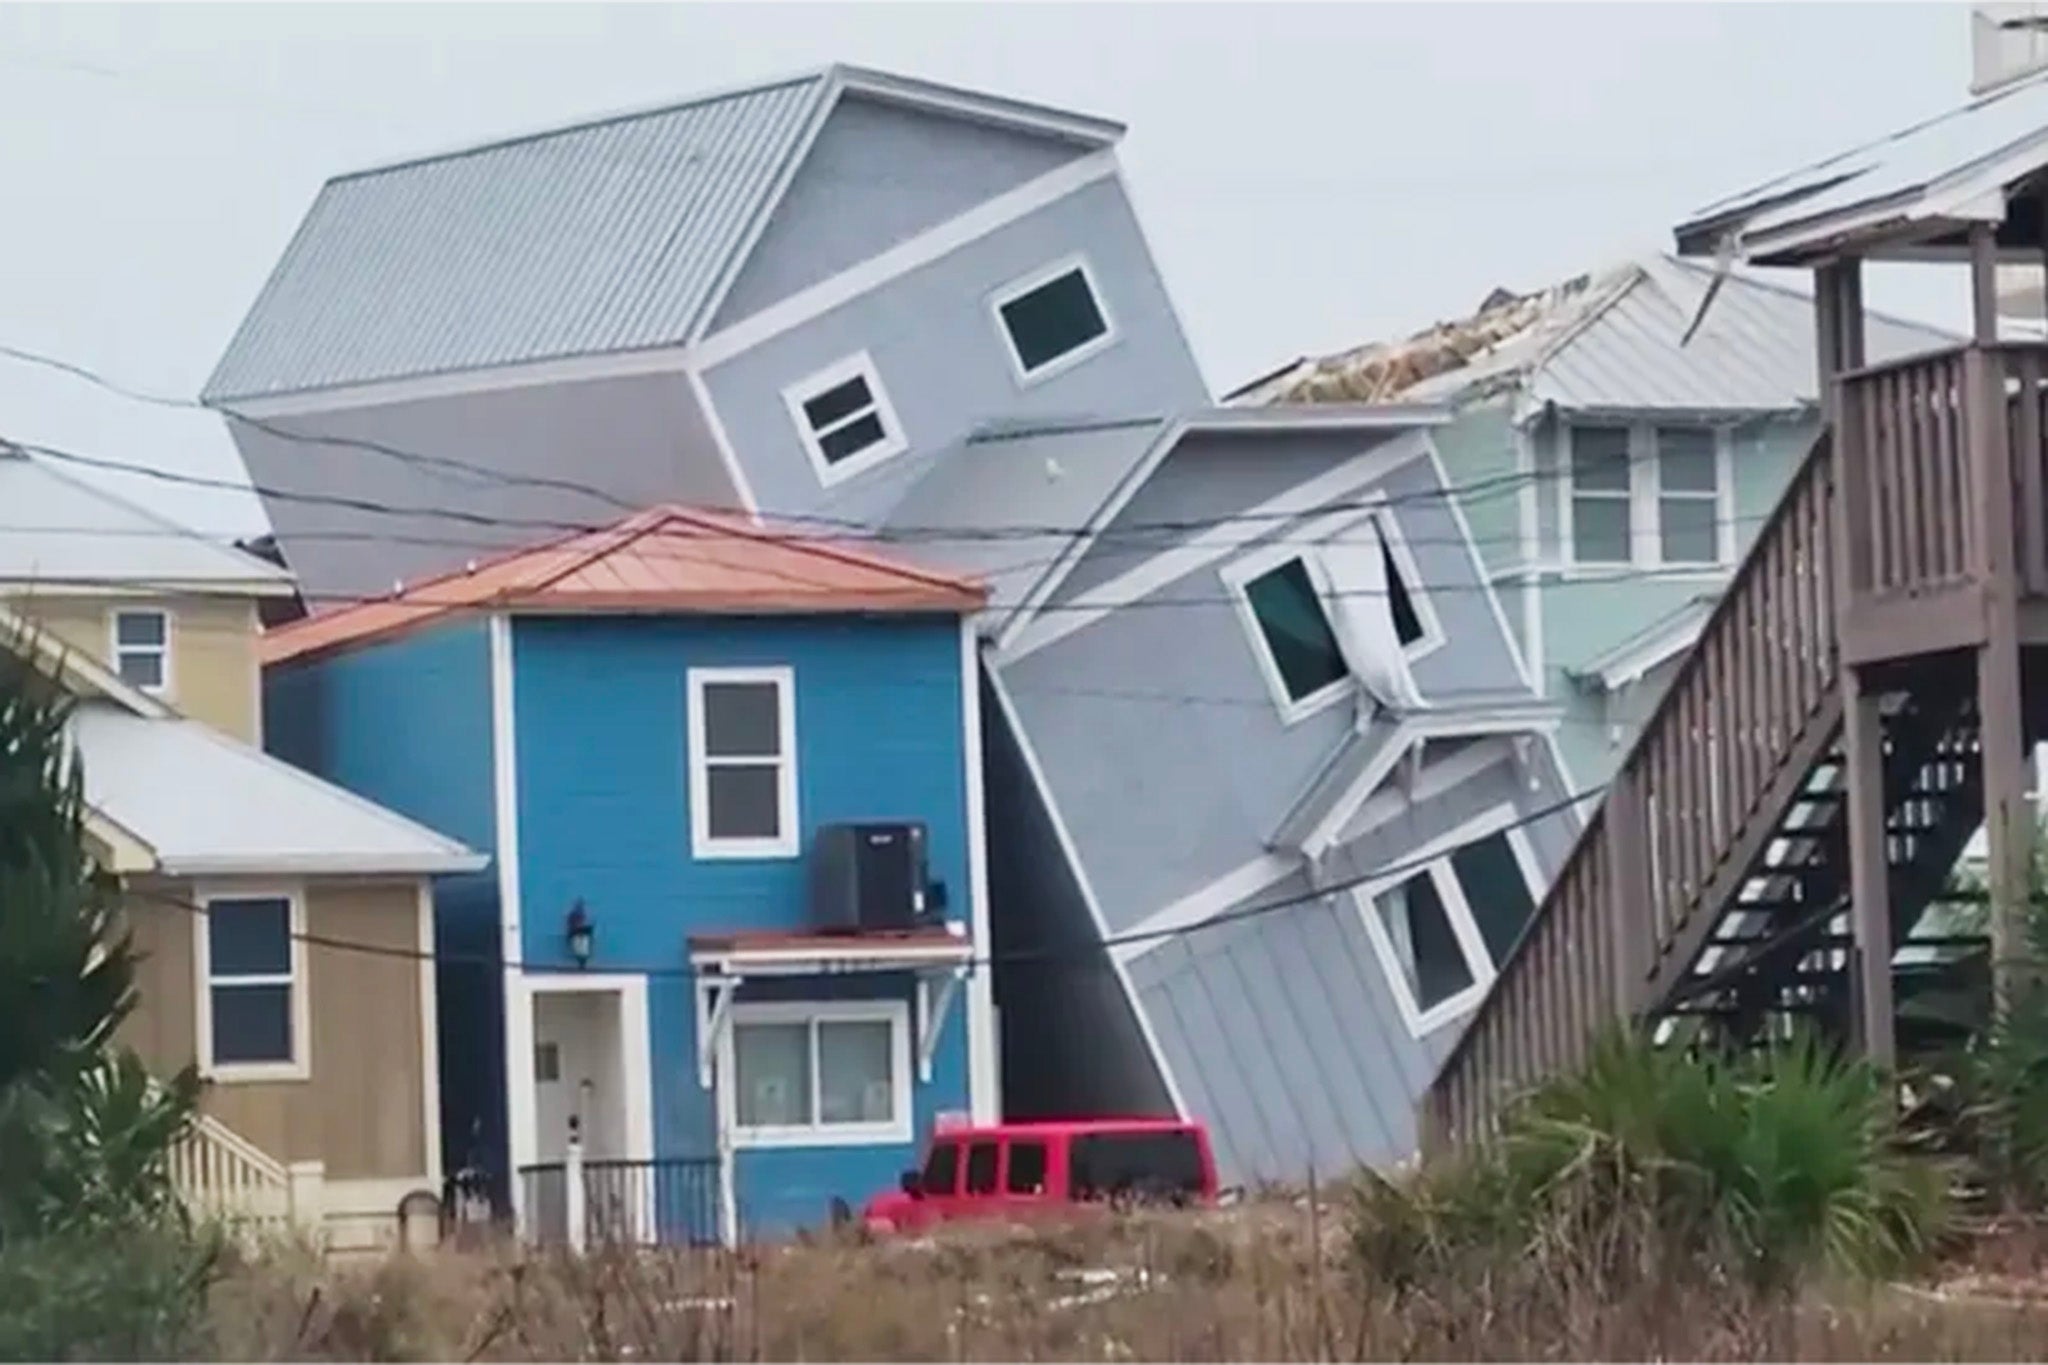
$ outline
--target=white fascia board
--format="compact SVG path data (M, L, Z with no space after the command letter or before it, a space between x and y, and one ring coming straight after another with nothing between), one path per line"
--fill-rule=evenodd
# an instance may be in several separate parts
M1322 474L1199 533L1087 592L1086 601L1067 604L1054 615L1039 610L1085 551L1144 481L1138 479L1119 490L1115 512L1091 520L1087 536L1067 552L1027 605L1018 608L998 638L998 662L1007 665L1059 641L1170 584L1267 537L1286 519L1311 515L1328 504L1382 480L1399 467L1428 453L1427 434L1413 432L1396 436ZM1181 424L1173 423L1161 437L1161 444L1145 458L1152 467L1180 436ZM1369 509L1353 508L1333 515L1354 521ZM1298 538L1306 543L1314 537L1306 530Z
M1697 641L1713 613L1710 606L1678 621L1646 638L1628 651L1613 655L1575 675L1597 681L1603 691L1612 692L1635 681L1665 662L1691 648Z
M1000 127L1041 134L1091 146L1110 146L1124 135L1125 125L1111 120L901 76L864 67L841 65L832 70L842 89L875 98Z
M305 877L316 876L429 876L480 871L490 862L481 854L424 853L420 854L338 853L246 854L219 852L184 855L161 854L158 868L164 875L187 877L264 876Z

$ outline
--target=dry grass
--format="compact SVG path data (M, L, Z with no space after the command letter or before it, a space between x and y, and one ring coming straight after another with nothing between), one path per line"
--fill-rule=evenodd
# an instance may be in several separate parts
M1999 1274L2002 1298L1986 1300L1978 1280L1951 1287L1802 1293L1769 1299L1681 1274L1656 1278L1623 1294L1552 1266L1483 1274L1466 1283L1394 1291L1363 1281L1346 1266L1341 1221L1301 1202L1278 1202L1204 1215L1142 1216L1043 1229L964 1227L921 1241L825 1240L741 1254L603 1253L580 1259L500 1247L330 1266L286 1249L233 1267L214 1293L215 1350L224 1359L711 1360L1737 1359L2021 1359L2048 1356L2048 1288L2037 1305L2013 1287L2028 1283L2048 1241L2031 1228L1987 1240L1972 1275Z

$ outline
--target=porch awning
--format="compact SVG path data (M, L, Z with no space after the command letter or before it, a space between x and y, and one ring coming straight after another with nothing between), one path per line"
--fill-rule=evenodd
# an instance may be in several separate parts
M730 1028L730 1011L737 988L748 979L906 971L915 973L915 1053L919 1080L929 1082L938 1039L956 991L974 960L973 946L961 931L950 927L920 930L875 932L749 932L689 936L689 959L694 970L699 1081L710 1090L718 1048Z

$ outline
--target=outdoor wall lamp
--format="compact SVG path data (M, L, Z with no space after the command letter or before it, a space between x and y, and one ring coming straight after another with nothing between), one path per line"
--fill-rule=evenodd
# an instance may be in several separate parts
M580 898L573 903L566 918L566 939L569 953L579 969L587 966L593 951L594 926Z

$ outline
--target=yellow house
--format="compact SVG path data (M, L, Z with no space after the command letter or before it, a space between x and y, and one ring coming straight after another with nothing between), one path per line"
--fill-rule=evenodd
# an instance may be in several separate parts
M30 649L79 699L70 725L90 808L88 832L101 863L123 879L126 919L143 954L138 1007L123 1029L127 1041L165 1075L195 1061L204 1079L202 1121L173 1164L190 1201L203 1207L260 1220L294 1220L334 1248L375 1246L397 1235L401 1205L441 1190L432 877L481 868L486 859L457 843L261 751L257 601L293 591L289 575L269 562L205 539L7 447L0 453L0 626L25 627Z

